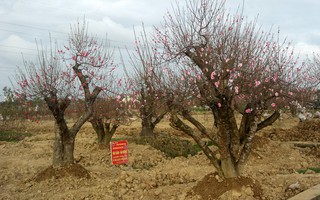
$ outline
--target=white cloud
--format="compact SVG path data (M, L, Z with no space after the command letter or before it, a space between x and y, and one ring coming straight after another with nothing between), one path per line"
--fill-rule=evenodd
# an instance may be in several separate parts
M10 36L1 42L4 45L9 45L25 48L31 48L35 49L35 47L36 47L34 43L29 42L25 40L19 36L15 35L10 35Z
M20 64L22 64L22 55L26 58L35 58L36 54L37 54L36 45L35 43L29 42L25 40L19 36L15 35L10 35L9 37L4 40L0 42L2 50L1 53L2 62L7 62L11 67Z

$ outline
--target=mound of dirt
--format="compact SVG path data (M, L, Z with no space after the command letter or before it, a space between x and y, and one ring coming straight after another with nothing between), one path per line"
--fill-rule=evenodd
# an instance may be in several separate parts
M55 168L51 166L47 168L43 171L38 174L34 177L34 181L39 182L49 179L53 179L51 178L57 179L66 177L71 176L73 176L77 178L90 178L90 174L89 173L84 167L79 164L74 164L63 167Z
M194 188L193 186L193 192L197 195L201 196L202 200L219 199L224 199L228 197L232 197L229 199L248 199L252 198L257 199L262 199L262 190L258 182L248 177L242 177L242 176L234 178L230 178L222 180L216 174L212 173L207 175L200 181L198 183Z
M266 133L265 136L268 137L273 140L288 141L302 141L319 142L320 140L320 120L314 119L316 120L307 120L303 122L300 122L295 126L289 129L275 128L271 131Z

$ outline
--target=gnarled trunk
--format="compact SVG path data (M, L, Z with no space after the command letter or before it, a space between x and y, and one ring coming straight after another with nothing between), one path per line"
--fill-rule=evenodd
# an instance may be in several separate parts
M154 113L146 112L148 111L144 108L142 108L141 110L140 108L141 116L141 122L142 128L140 134L141 137L154 137L154 128L155 126L152 121L152 114Z
M221 98L220 105L219 107L211 107L213 117L217 124L218 131L216 137L211 135L207 129L201 123L191 116L190 112L174 102L172 97L167 103L171 111L170 125L192 137L215 167L218 174L223 178L231 178L239 176L244 165L245 161L249 154L251 149L252 140L256 132L267 126L271 125L280 115L277 111L267 119L259 123L259 118L262 110L252 110L248 113L244 113L239 130L238 128L235 116L234 110L227 98ZM209 148L204 140L202 138L205 136L214 144L215 148ZM190 122L198 130L196 131L178 117L179 115Z
M148 124L146 124L142 122L142 127L141 131L140 136L145 137L151 137L155 136L154 133L154 127L150 124L146 123Z
M229 157L221 159L221 169L225 178L229 178L236 177L240 175L240 172L239 172L237 164L232 160L230 156Z
M70 129L68 127L65 118L64 113L66 109L70 104L70 100L67 98L63 100L58 100L56 93L52 92L50 97L46 97L45 100L48 106L54 117L55 121L55 138L53 154L53 167L62 167L67 165L74 164L74 150L75 138L80 129L85 122L91 117L92 113L92 106L88 108L86 112L82 115ZM87 104L90 105L92 104Z
M141 137L153 137L155 136L154 131L155 127L163 118L167 112L168 111L163 111L162 113L155 115L155 113L153 113L143 112L141 112L146 110L140 110L141 114L142 123L141 121L142 128L140 134Z
M71 135L68 129L69 128L61 129L61 123L63 123L64 122L60 122L60 127L56 122L55 131L55 139L53 149L53 167L60 167L72 164L74 163L74 149L75 137Z
M219 143L220 149L219 147L219 152L221 156L221 169L224 173L224 177L229 178L238 176L240 172L239 172L236 160L239 151L240 145L238 130L235 117L234 112L227 102L223 103L221 108L217 109L217 123L219 138L220 138Z
M116 130L119 126L119 124L112 124L111 126L111 122L107 120L105 123L102 118L94 118L90 120L90 122L98 137L98 144L100 148L104 148L110 149L110 143L113 136Z

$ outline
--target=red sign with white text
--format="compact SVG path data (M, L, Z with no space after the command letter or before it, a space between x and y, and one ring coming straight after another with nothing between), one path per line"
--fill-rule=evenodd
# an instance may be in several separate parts
M113 165L125 164L128 163L128 141L126 140L122 140L118 141L110 142L111 154L111 161Z

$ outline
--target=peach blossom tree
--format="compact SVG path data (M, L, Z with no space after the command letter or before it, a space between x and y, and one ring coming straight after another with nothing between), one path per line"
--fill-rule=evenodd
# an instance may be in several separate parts
M108 95L107 97L102 98L98 98L94 106L95 110L92 117L89 121L91 124L97 135L99 148L104 148L109 149L111 140L117 129L121 126L129 126L135 117L134 107L134 103L126 99L127 95L120 95L112 96Z
M71 27L68 43L62 47L51 45L48 52L43 48L39 49L36 62L24 62L25 69L21 69L16 75L15 79L17 83L16 94L21 100L26 99L28 100L38 98L44 100L54 119L55 125L55 139L53 147L53 167L67 166L74 163L74 151L75 139L80 129L86 121L90 119L94 111L94 103L101 91L109 90L105 86L106 79L113 69L109 69L112 65L112 51L106 48L105 44L95 36L89 34L87 28L87 24L84 20L83 24L79 23ZM81 102L84 110L72 125L67 124L66 117L66 109L75 101Z
M129 53L130 63L133 69L129 72L127 71L128 84L128 89L132 91L133 95L132 96L133 99L138 101L140 103L137 104L140 115L141 121L141 129L140 136L154 136L154 130L156 126L164 117L168 111L165 101L166 93L161 83L163 81L164 73L162 68L163 64L161 59L157 53L157 49L155 49L153 43L147 35L144 29L139 36L135 35L135 50L133 53Z
M190 81L189 85L194 85L198 87L192 91L191 96L183 94L183 92L173 90L168 101L168 105L171 110L171 126L182 131L193 138L198 144L214 166L221 177L234 177L240 175L250 152L253 139L258 131L272 124L280 115L279 110L284 105L279 103L294 97L295 90L302 82L306 69L298 64L298 59L295 55L291 46L286 40L281 41L278 33L266 32L256 27L256 21L250 21L240 13L230 14L226 10L224 1L210 0L203 0L197 1L187 0L185 6L175 6L173 11L165 16L162 25L156 28L156 33L154 37L159 49L162 49L164 59L168 61L175 60L181 66L180 70L183 75L181 82ZM186 101L191 98L196 99L209 107L217 128L217 132L213 131L192 116L190 107ZM215 144L215 148L208 147L203 138L204 136ZM265 110L273 111L268 117L263 119L262 115ZM241 120L237 122L236 114L241 114ZM185 123L185 119L190 123Z

